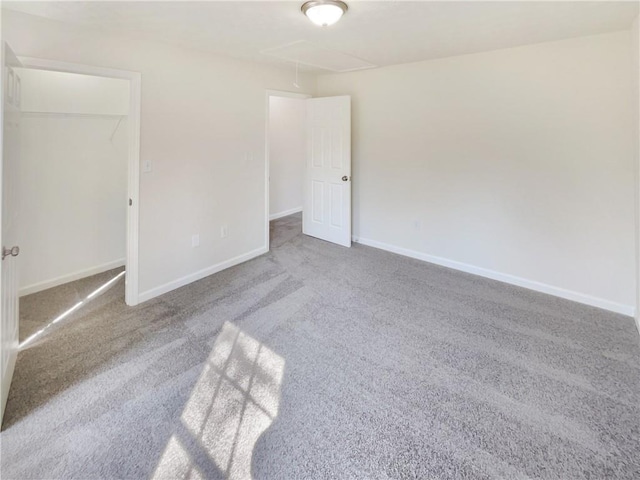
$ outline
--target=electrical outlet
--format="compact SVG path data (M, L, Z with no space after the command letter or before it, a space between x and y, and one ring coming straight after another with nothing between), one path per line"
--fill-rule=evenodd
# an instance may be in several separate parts
M228 226L226 225L222 225L221 228L221 238L226 238L228 235Z
M197 247L200 245L200 241L199 234L195 234L193 235L192 236L192 247Z

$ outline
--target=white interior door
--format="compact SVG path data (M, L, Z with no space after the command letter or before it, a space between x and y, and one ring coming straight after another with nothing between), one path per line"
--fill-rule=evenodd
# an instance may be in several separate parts
M307 99L307 150L303 216L303 233L312 236L347 247L351 247L351 113L350 96L337 96Z
M2 171L1 194L2 202L0 228L1 249L0 276L0 323L1 387L0 423L4 413L18 350L18 266L17 257L19 250L17 243L17 190L18 180L20 109L21 87L20 80L12 67L21 66L10 48L5 44L3 50L3 66L2 89L3 94L2 137Z

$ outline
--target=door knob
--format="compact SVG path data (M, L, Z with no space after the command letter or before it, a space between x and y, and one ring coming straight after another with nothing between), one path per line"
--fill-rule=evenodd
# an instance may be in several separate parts
M349 180L349 177L347 176L343 176L342 179L342 181L346 181L345 182Z
M9 249L10 248L3 247L2 252L2 260L4 260L6 256L11 256L15 257L19 255L20 251L20 250L19 246L13 246L13 247Z

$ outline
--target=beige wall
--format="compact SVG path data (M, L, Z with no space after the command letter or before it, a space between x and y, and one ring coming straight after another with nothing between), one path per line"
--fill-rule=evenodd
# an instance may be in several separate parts
M152 172L140 174L140 290L144 299L201 276L214 266L259 253L265 246L265 89L294 91L292 73L283 70L173 47L167 45L101 34L94 31L4 10L2 17L4 38L19 55L142 72L141 123L141 165L148 160L152 162ZM312 78L304 75L300 78L301 92L312 93L315 86ZM200 234L200 247L191 248L192 234ZM228 236L221 239L221 228L228 225Z
M614 33L344 74L318 76L318 95L351 94L353 103L353 170L354 234L364 242L632 315L636 301L634 229L634 140L631 78L629 74L630 31Z

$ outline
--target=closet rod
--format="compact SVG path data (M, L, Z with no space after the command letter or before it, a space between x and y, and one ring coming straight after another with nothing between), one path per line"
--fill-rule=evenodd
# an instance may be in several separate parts
M115 128L112 133L110 138L110 142L112 142L115 135L124 117L125 116L121 116L118 121Z
M129 115L115 114L101 114L79 113L57 112L48 112L26 111L22 111L21 114L26 115L48 115L52 116L75 117L99 117L110 118L119 117L123 118Z

